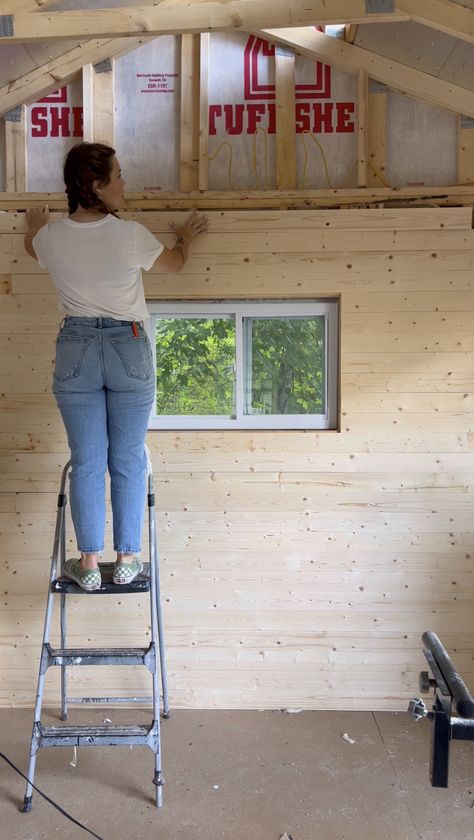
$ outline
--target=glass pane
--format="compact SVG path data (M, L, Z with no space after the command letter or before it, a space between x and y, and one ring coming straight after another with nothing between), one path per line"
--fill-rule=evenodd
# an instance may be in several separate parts
M246 381L245 414L324 414L326 410L325 399L325 316L302 317L298 316L282 318L244 318L245 354L244 364Z
M156 415L223 415L232 416L235 411L235 319L223 316L218 318L176 318L156 317L156 348L157 370Z

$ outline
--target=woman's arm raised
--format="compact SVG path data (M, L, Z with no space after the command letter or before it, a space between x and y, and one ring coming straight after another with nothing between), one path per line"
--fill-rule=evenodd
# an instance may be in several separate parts
M32 243L32 242L39 230L49 222L49 209L47 204L42 208L36 208L26 211L26 217L27 231L24 238L24 246L27 253L35 259L38 259Z

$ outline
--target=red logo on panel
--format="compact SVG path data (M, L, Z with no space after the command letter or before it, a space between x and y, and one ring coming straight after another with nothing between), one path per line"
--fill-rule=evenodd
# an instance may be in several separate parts
M209 136L216 135L219 130L227 135L255 134L261 128L270 135L276 133L276 93L274 84L262 83L259 77L259 59L261 66L262 59L272 59L275 55L275 47L262 38L250 34L243 51L243 103L215 103L209 105ZM355 128L353 117L355 112L355 102L331 101L331 66L320 61L314 61L314 79L295 84L295 133L327 134L334 133L353 133Z
M37 101L40 103L49 103L54 104L63 103L67 103L67 86L62 87L62 88L52 92L43 98Z
M68 87L64 86L42 98L30 110L31 137L83 137L83 107L68 106Z
M251 35L248 39L244 53L244 99L249 100L275 100L275 85L267 84L260 84L258 78L258 63L259 55L272 58L275 54L275 47L261 38ZM295 84L295 99L329 99L331 94L331 66L316 60L315 65L315 79L313 83Z

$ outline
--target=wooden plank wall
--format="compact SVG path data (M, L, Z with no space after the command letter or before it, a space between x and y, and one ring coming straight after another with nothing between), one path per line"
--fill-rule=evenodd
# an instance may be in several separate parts
M473 235L470 208L416 208L391 210L211 211L211 232L195 248L183 274L175 276L146 275L147 297L280 297L341 296L341 432L153 432L148 435L156 474L164 609L172 706L210 708L406 709L406 699L418 694L418 672L424 664L419 637L428 628L438 631L470 685L474 686L473 474L474 470L473 392L474 346ZM50 390L54 337L60 318L51 281L22 250L23 215L0 213L1 484L0 489L2 621L1 625L0 702L4 707L33 704L59 477L67 456L65 438ZM141 644L147 632L146 602L133 596L114 599L82 596L73 603L70 644ZM149 688L149 675L144 670L75 668L72 672L71 693L135 695ZM182 213L128 212L169 243L167 221L182 219ZM57 702L57 669L47 677L46 700Z

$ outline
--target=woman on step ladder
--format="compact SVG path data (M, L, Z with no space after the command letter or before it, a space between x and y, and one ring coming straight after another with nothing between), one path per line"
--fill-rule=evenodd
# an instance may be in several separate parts
M104 548L105 516L105 472L109 469L113 518L114 549L117 553L113 576L114 584L127 584L143 570L140 556L146 485L145 437L155 389L152 350L143 324L148 319L141 272L154 266L162 273L178 273L186 262L190 243L208 230L208 219L195 210L182 226L169 225L177 236L174 248L167 248L139 222L118 219L117 211L123 204L124 181L114 149L102 144L82 143L73 147L65 158L64 175L70 215L50 223L48 207L27 211L25 249L52 276L65 316L57 338L53 390L66 429L71 453L70 497L72 515L80 558L66 560L65 574L87 592L101 588L99 557Z

